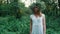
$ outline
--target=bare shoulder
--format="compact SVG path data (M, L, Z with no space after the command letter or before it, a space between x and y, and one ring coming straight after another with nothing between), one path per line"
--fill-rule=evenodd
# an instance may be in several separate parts
M43 16L45 16L45 14L41 12L39 13Z
M42 16L45 17L45 14L42 13Z
M46 15L42 13L42 16L44 16Z
M33 14L31 14L30 17L31 19L33 16Z
M29 16L32 17L34 15L32 14Z

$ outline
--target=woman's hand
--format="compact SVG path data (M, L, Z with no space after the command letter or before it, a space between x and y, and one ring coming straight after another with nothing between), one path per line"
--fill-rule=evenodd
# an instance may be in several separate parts
M46 34L46 23L45 14L43 17L43 28L44 34Z
M31 34L31 30L30 33Z
M46 34L46 32L43 33Z
M30 34L31 34L32 30L32 20L30 20Z

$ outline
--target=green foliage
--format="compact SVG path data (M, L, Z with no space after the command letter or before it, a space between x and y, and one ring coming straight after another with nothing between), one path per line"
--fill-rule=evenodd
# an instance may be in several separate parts
M14 34L15 33L16 34L16 33L20 34L24 34L24 33L28 34L29 32L29 19L26 19L30 17L26 16L22 16L22 18L20 19L24 19L20 21L19 19L17 19L13 16L7 16L5 17L0 17L0 25L1 29L0 27L0 33L3 34L3 33L6 34L4 33L9 34L7 33L11 34L9 33Z
M30 14L32 14L32 13L31 9L30 9L31 8L34 7L34 3L30 6L30 8L29 7L28 8L26 7L25 7L24 3L18 3L18 0L14 0L16 1L10 3L9 5L9 3L5 4L4 2L4 4L0 2L0 34L29 34L30 28ZM58 9L57 8L57 4L53 2L55 1L45 0L40 0L42 1L39 0L41 2L36 2L40 4L39 7L41 7L42 12L45 14L46 18L46 26L47 28L46 33L49 34L60 34L60 10ZM17 16L18 19L16 19ZM3 17L2 18L2 16L3 16ZM38 0L37 0L37 1L38 1Z

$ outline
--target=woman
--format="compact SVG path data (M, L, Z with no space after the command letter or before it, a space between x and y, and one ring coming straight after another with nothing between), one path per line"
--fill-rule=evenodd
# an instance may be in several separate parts
M45 16L40 10L38 6L34 6L33 10L33 14L31 15L30 16L30 34L46 34L46 25L45 20Z

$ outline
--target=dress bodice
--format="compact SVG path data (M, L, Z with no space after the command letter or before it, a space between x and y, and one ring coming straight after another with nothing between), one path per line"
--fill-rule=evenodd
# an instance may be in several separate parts
M42 14L41 18L40 16L36 17L33 13L32 15L30 15L31 20L32 18L32 23L36 25L41 24L42 24L43 20L42 20L44 16L44 14Z

